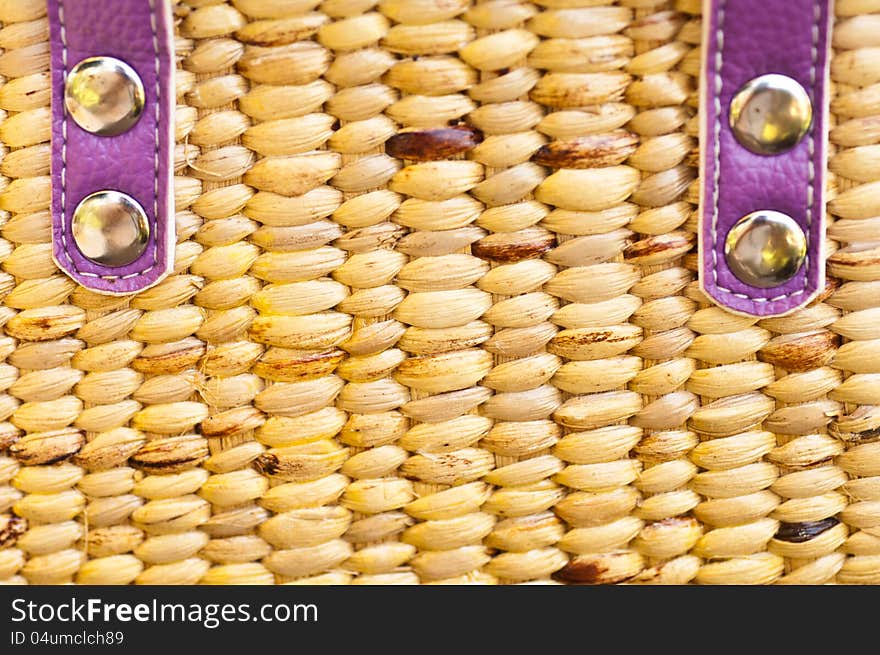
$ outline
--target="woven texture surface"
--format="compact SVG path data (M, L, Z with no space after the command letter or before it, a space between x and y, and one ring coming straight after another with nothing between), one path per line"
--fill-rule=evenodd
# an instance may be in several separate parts
M176 272L155 288L127 298L88 293L59 272L51 260L47 24L42 0L0 0L1 211L0 460L0 581L31 584L420 583L880 583L880 355L880 13L878 0L838 0L834 36L828 289L816 303L790 316L759 321L732 315L706 302L695 281L697 121L700 25L699 0L487 0L188 0L177 3Z

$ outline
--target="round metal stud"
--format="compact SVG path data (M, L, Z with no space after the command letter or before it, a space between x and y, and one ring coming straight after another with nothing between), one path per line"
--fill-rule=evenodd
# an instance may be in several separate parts
M128 195L114 191L101 191L88 196L81 201L74 212L72 222L72 232L75 243L84 256L97 263L112 267L124 266L136 260L143 252L148 242L149 232L148 219L142 207Z
M136 71L123 61L112 57L100 56L85 59L77 64L68 74L65 91L65 107L75 122L86 131L103 136L114 136L129 130L138 121L144 108L145 96L143 84Z
M812 121L812 106L809 96L803 87L792 78L779 74L766 74L747 82L735 95L731 103L729 119L731 128L738 142L753 153L764 155L776 155L791 149L800 141L810 128Z
M729 268L739 280L753 287L768 288L779 286L793 277L800 268L805 259L807 248L806 238L800 226L788 215L775 211L763 210L748 214L737 222L728 232L725 243L725 255Z

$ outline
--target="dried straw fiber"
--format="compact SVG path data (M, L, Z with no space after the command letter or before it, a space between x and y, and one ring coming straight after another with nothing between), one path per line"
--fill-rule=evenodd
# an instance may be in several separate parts
M700 5L699 0L185 0L177 2L176 272L157 287L127 298L105 297L80 288L57 270L50 257L48 44L44 0L0 0L2 189L0 389L0 579L6 583L162 584L669 583L880 583L880 103L879 2L838 0L836 8L828 288L818 301L791 316L758 321L729 314L707 302L696 285L695 225Z

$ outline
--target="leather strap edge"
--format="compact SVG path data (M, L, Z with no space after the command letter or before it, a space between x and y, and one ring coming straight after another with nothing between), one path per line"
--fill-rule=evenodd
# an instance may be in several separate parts
M716 87L721 66L713 50L724 40L725 27L716 14L738 0L703 0L699 113L700 162L698 251L699 287L711 300L731 313L753 317L782 316L796 311L811 302L825 287L825 247L827 164L830 100L829 87L830 81L831 35L833 24L833 0L811 0L814 16L815 77L805 87L813 100L814 118L809 133L809 165L812 170L809 182L810 202L803 202L804 217L794 217L805 230L808 244L808 254L803 269L803 286L795 292L765 296L736 280L728 287L719 284L716 277L719 270L725 270L731 278L723 256L723 236L717 238L710 226L718 214L715 190L722 173L718 165L712 166L710 162L719 158L719 141L716 129L729 129L723 119L724 109L720 102L720 87ZM754 76L777 71L771 66L766 70L753 70ZM785 24L784 17L777 17L781 24ZM756 205L752 210L767 209ZM775 158L767 157L765 161L770 162ZM766 58L772 62L772 54Z
M154 286L172 271L176 238L174 222L173 172L175 89L174 31L169 2L161 0L48 0L50 32L52 94L52 215L53 259L62 271L85 288L107 295L127 295ZM132 132L151 131L151 147L126 147L132 143L145 143L145 139L135 140L127 135L106 137L88 134L71 120L64 105L64 90L69 69L86 56L105 55L117 56L133 67L144 82L146 100L142 116ZM84 195L106 189L127 193L138 200L147 215L150 229L148 244L141 256L129 265L117 268L103 266L85 258L73 242L70 220L73 210ZM125 13L133 7L140 15L137 20L138 30L150 30L155 70L151 71L143 64L144 52L134 52L137 39L111 53L101 39L87 37L76 18L78 12L99 12L101 19L123 31L135 20ZM113 160L114 148L104 149L107 139L121 139L118 151L126 153L126 161ZM106 182L81 191L103 166L109 173L96 175ZM152 184L151 192L133 188ZM139 176L136 184L130 184L133 176ZM125 170L130 162L135 170Z

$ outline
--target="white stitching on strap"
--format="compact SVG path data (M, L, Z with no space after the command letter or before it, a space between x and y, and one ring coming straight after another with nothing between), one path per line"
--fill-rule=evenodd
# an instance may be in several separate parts
M62 98L61 106L62 118L61 169L61 233L62 251L73 272L83 277L99 278L108 280L127 279L148 273L158 265L158 234L152 234L158 231L159 220L158 211L160 131L160 101L161 97L160 68L160 57L155 4L155 0L149 0L156 76L154 178L153 228L149 237L153 252L152 263L146 269L122 276L116 275L101 275L79 270L69 251L70 246L67 239L67 192L66 188L67 178L66 163L67 151L68 113ZM68 50L63 0L58 0L58 16L62 49L63 78L62 95L67 84L68 72Z
M712 260L712 281L716 288L738 298L749 300L756 303L773 302L801 295L806 292L809 281L810 259L809 255L816 173L813 159L815 152L815 132L820 121L814 119L808 138L808 170L806 224L805 232L807 247L804 268L804 287L791 293L769 298L758 298L735 292L718 284L717 255L716 246L717 240L718 202L720 179L720 147L722 75L724 37L722 32L726 0L720 0L718 7L718 23L716 31L717 50L715 60L715 86L712 100L715 112L713 157L714 163L713 188L713 209L710 233L710 249ZM818 54L819 24L821 16L821 8L818 0L813 3L813 14L810 79L810 93L814 93Z

